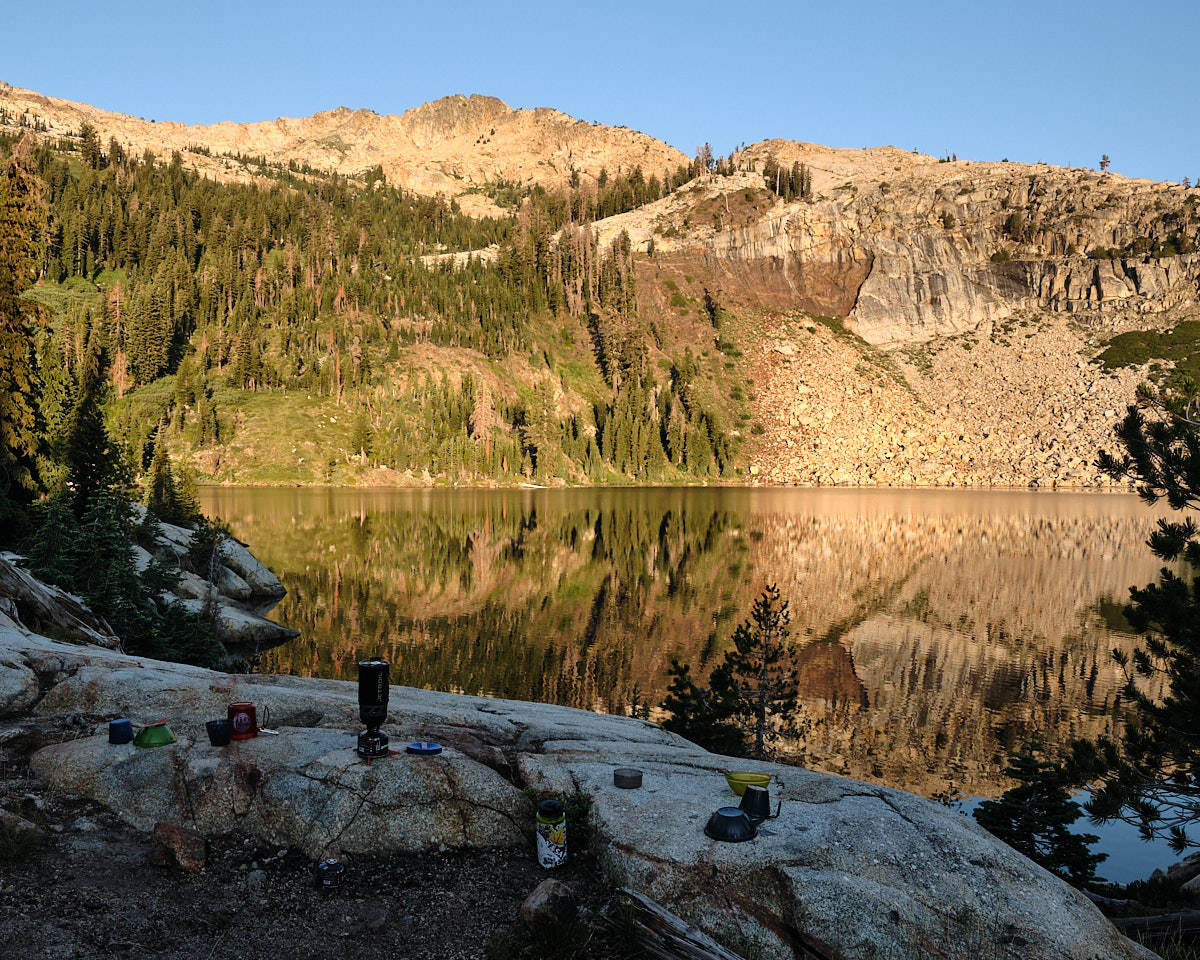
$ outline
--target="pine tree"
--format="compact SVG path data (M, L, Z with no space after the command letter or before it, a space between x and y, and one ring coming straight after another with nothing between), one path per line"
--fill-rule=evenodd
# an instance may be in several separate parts
M673 658L667 675L672 678L668 690L668 696L661 706L670 715L662 724L663 728L680 735L709 751L727 756L742 757L749 755L741 728L733 720L735 709L732 701L714 694L712 690L699 686L691 676L689 665L681 663Z
M84 165L94 170L100 168L103 158L102 150L97 130L89 123L85 121L80 126L81 156Z
M100 397L103 386L100 373L101 358L97 355L94 343L84 372L79 394L65 425L62 447L59 456L66 469L66 479L72 495L72 509L80 519L88 512L92 501L100 492L117 488L123 479L121 462L115 446L108 435L100 406Z
M184 526L192 524L201 516L193 489L176 477L165 445L160 437L155 440L154 452L147 478L145 505L152 515L168 523Z
M37 244L42 230L43 219L38 206L33 178L15 158L0 174L0 496L26 502L38 489L35 462L39 447L37 408L40 387L33 360L32 322L36 312L33 304L21 299L21 293L34 282Z
M711 675L709 689L701 688L691 679L689 667L673 661L668 675L673 677L668 699L661 706L672 715L662 726L708 748L735 755L730 748L730 730L738 730L741 749L756 759L768 759L772 753L769 743L795 732L798 689L790 640L790 615L787 601L783 600L777 587L770 584L754 604L749 618L737 627L732 639L734 645Z
M561 451L558 438L559 432L559 423L556 411L555 389L551 378L545 377L537 383L527 411L522 432L526 448L532 458L538 479L547 479L557 475L561 466Z
M76 590L78 571L74 552L80 533L76 518L63 498L52 497L33 505L34 532L25 548L25 564L34 575L46 582L58 585L68 590Z
M1083 814L1080 805L1070 798L1069 777L1061 765L1037 758L1038 744L1029 744L1025 751L1012 756L1006 774L1019 782L1018 786L1007 791L997 800L984 800L973 813L974 818L988 831L1027 857L1077 888L1095 880L1096 866L1107 858L1107 854L1092 854L1088 848L1100 838L1092 834L1074 834L1068 828Z
M1200 575L1200 529L1190 513L1200 507L1200 385L1186 378L1174 389L1139 388L1137 400L1114 431L1124 451L1119 457L1102 451L1097 466L1114 478L1137 481L1139 495L1150 504L1165 499L1173 510L1189 512L1182 521L1161 520L1147 543L1154 554L1166 562L1184 561L1182 574L1163 568L1157 583L1130 590L1131 604L1124 609L1127 620L1144 635L1145 647L1135 650L1132 660L1114 649L1113 656L1128 676L1125 692L1135 711L1117 744L1106 740L1075 743L1075 759L1085 773L1103 778L1103 785L1086 807L1095 820L1120 819L1137 825L1146 839L1165 835L1178 852L1198 843L1187 834L1187 827L1200 820ZM1159 698L1147 691L1150 681L1164 682L1168 693Z
M350 452L352 456L357 456L362 464L368 464L373 453L373 431L369 414L365 408L360 408L356 413L351 425L350 446Z
M772 723L777 717L787 721L796 711L798 690L790 643L790 614L787 601L782 599L777 586L769 584L755 602L749 618L737 627L733 636L734 649L727 653L722 667L715 671L711 681L714 693L736 703L735 715L751 743L751 756L762 759L768 756L768 742L777 738L781 733Z
M110 490L99 490L89 497L80 520L81 535L76 542L73 558L78 574L78 588L93 611L106 620L123 640L127 652L154 654L151 638L154 612L153 604L145 597L137 572L132 551L134 536L131 506L127 500Z

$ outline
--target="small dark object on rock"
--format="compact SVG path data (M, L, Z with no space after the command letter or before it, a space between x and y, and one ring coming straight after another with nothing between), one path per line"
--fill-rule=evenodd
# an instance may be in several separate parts
M567 884L555 879L549 879L542 882L526 899L521 905L520 914L525 923L532 928L547 925L565 926L574 922L578 914L578 900L574 892Z
M642 771L635 768L618 768L614 770L614 785L619 788L624 789L636 789L641 787L643 774Z
M108 727L109 743L119 745L131 742L134 738L134 734L131 720L127 718L120 718L111 720Z
M153 863L161 866L176 867L186 870L199 870L205 868L208 852L208 841L202 836L177 824L160 821L154 826L154 846L151 857Z

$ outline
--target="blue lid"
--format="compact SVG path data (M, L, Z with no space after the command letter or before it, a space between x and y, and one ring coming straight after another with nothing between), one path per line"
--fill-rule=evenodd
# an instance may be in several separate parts
M441 745L433 742L418 741L410 743L406 748L406 752L410 754L423 755L433 755L440 754L443 749Z

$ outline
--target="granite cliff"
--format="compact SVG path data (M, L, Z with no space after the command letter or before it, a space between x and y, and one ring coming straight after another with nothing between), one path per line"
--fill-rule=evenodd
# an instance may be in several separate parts
M1022 311L1046 311L1076 315L1146 315L1197 302L1200 256L1195 251L1196 196L1181 186L1080 169L998 162L946 161L889 147L854 150L775 140L753 145L734 155L735 175L706 179L669 198L600 225L602 238L626 229L644 250L652 239L656 253L707 267L736 297L779 311L796 310L847 318L849 329L876 347L909 344L962 333L1005 320ZM762 170L772 160L786 168L797 162L812 171L812 198L785 202L763 190Z

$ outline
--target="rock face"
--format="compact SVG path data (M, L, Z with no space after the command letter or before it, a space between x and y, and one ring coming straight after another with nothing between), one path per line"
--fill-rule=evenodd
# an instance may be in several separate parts
M247 657L263 649L294 638L298 631L267 619L264 615L286 592L277 577L254 557L244 545L226 536L220 543L220 555L225 563L214 567L211 581L186 570L181 571L179 581L172 594L164 598L169 602L178 602L192 613L210 615L215 636L224 646L230 661ZM159 521L155 552L160 558L170 561L186 556L191 546L193 534L189 529ZM140 569L150 562L150 553L135 547Z
M7 658L0 661L0 719L21 715L26 712L37 702L39 694L38 680L35 672L18 660Z
M759 174L708 177L663 200L599 224L602 243L626 229L636 248L655 252L637 265L640 296L661 313L674 312L673 299L699 306L706 292L730 312L718 334L747 354L743 369L754 388L749 473L760 482L814 485L1096 487L1110 482L1094 467L1097 451L1113 444L1113 428L1149 371L1145 368L1106 369L1098 360L1109 339L1128 330L1172 326L1199 316L1200 255L1112 260L1081 256L1107 247L1165 242L1177 222L1195 225L1192 195L1172 185L1046 168L944 163L896 151L840 151L814 147L798 154L773 141L778 153L813 165L816 200L785 204L765 191ZM983 198L963 210L937 197L960 197ZM1010 226L1019 209L1036 231ZM745 151L745 164L762 163L755 147ZM954 227L934 215L942 203Z
M766 482L900 486L984 486L1095 487L1111 483L1095 466L1097 450L1114 447L1113 430L1147 373L1146 368L1105 369L1093 359L1102 351L1104 336L1120 330L1119 326L1089 327L1067 315L1023 315L952 338L883 352L812 321L785 319L768 323L755 347L755 415L766 431L751 462Z
M913 795L791 767L748 764L772 775L771 793L783 809L749 844L721 844L706 838L702 829L711 810L735 802L721 774L728 762L645 722L557 707L394 688L387 724L394 746L419 738L444 744L440 757L400 755L365 765L354 751L357 709L355 684L286 677L238 677L74 647L0 628L0 676L3 689L22 686L30 670L46 689L32 707L31 721L72 713L97 719L94 733L43 748L33 756L34 773L54 788L98 798L125 819L148 830L164 820L205 836L239 829L319 856L365 849L423 850L532 844L533 815L520 787L591 795L596 844L607 868L626 886L646 894L743 955L791 959L804 942L825 941L847 958L911 955L949 941L1021 958L1131 958L1145 955L1115 931L1086 899L985 833L969 819ZM216 749L202 736L203 722L236 698L268 706L280 732ZM167 716L178 742L154 749L108 745L103 720L125 714L140 723ZM613 785L613 768L631 766L645 772L640 790L621 790Z
M852 330L874 345L919 342L1004 320L1017 311L1034 309L1068 313L1159 312L1197 299L1200 256L1186 253L1188 242L1175 241L1169 252L1187 255L1155 258L1178 228L1195 219L1186 188L1073 168L1001 163L943 162L890 148L844 150L770 140L743 151L738 162L760 169L769 157L784 164L805 163L813 172L813 201L781 205L769 222L756 228L760 238L753 252L802 277L802 267L852 261L868 267L849 309L839 310L851 292L844 289L826 312L850 318ZM712 239L711 256L744 257L742 237ZM1113 248L1140 251L1134 256L1106 259Z
M640 250L653 238L657 256L683 258L713 277L720 302L741 299L760 307L848 318L848 328L874 346L916 344L998 323L1024 310L1076 315L1154 314L1196 302L1200 291L1200 255L1195 252L1196 203L1183 187L1079 169L1003 163L947 163L890 148L850 150L768 140L739 152L734 162L745 173L705 178L652 205L599 224L602 243L625 229ZM785 203L764 191L761 171L766 161L807 164L813 175L813 198Z
M44 629L53 628L59 635L102 646L115 647L118 641L107 622L93 613L81 599L56 586L43 583L19 565L20 557L6 552L0 559L0 612L12 620L23 619Z

